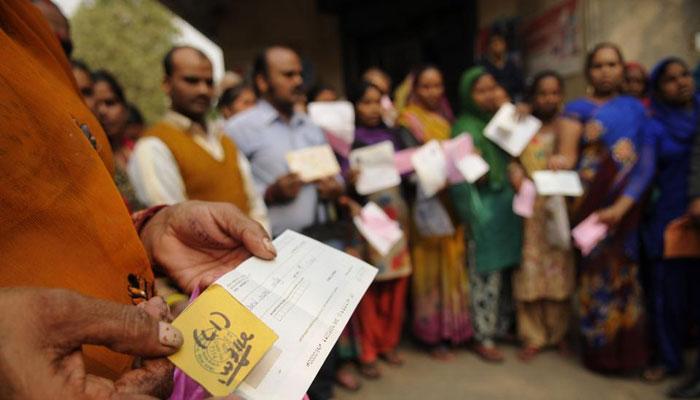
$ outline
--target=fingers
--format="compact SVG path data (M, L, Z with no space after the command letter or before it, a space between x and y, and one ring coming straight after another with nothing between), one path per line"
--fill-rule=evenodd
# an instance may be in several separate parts
M117 392L127 394L145 394L161 398L167 398L172 391L174 366L171 362L166 359L162 358L153 360L145 360L141 368L135 369L128 372L118 379L114 384Z
M255 256L268 260L274 259L277 254L268 234L260 224L246 216L234 206L229 204L220 204L212 214L216 219L218 224L226 230L226 234L240 241L249 252Z
M44 304L40 319L48 325L47 330L58 342L66 345L66 351L70 351L84 344L103 345L117 352L150 357L160 357L174 353L182 344L182 334L171 325L152 317L142 308L87 297L68 290L55 289L42 291L39 300Z

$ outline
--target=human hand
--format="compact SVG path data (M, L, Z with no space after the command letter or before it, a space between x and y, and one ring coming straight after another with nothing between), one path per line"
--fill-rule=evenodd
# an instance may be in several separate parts
M517 121L521 122L522 121L530 115L531 115L532 111L532 107L527 103L523 102L517 102L515 105L515 113Z
M525 179L525 172L523 168L517 163L511 163L508 167L508 176L511 184L515 191L518 193L522 184Z
M359 203L347 196L340 196L339 200L339 204L342 206L347 207L350 212L352 217L356 217L361 215L362 208Z
M634 200L629 197L623 195L612 205L597 212L598 220L612 228L616 227L632 206L634 204Z
M295 173L290 173L280 177L267 189L265 198L269 203L284 202L290 201L297 197L298 194L304 184L299 175Z
M566 156L559 154L551 156L548 163L548 168L552 170L568 170L573 168L573 166L569 159Z
M340 196L344 191L343 187L336 179L336 178L331 176L331 177L322 178L316 182L317 189L319 194L319 197L324 200L334 200Z
M1 288L0 293L0 328L3 338L0 348L0 360L4 360L0 369L0 398L118 399L149 399L168 396L172 382L173 365L164 357L177 351L182 344L182 334L168 323L160 320L167 317L167 306L159 297L138 306L124 305L84 296L70 290L38 288ZM81 347L87 344L105 346L117 352L151 358L143 362L140 368L131 370L114 381L87 373Z
M263 227L245 215L232 204L195 201L187 201L163 209L156 214L152 218L141 231L141 238L152 263L162 268L167 275L186 293L190 293L197 287L204 289L221 276L233 269L252 255L268 260L273 259L276 255L276 251Z

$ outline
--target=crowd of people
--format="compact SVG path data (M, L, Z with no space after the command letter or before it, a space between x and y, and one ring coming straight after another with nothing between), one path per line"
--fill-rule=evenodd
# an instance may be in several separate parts
M360 390L361 379L381 379L383 364L398 368L405 362L398 349L402 338L412 338L437 362L450 362L459 348L469 348L487 363L504 362L500 342L520 343L519 359L525 363L552 347L568 358L578 353L587 368L605 374L638 374L644 381L657 382L686 372L685 350L697 337L700 306L696 292L700 251L681 257L669 257L668 247L679 246L700 234L700 98L689 66L679 57L662 58L648 74L642 64L625 61L622 50L613 43L600 43L587 54L583 68L589 91L565 103L564 79L555 71L532 71L527 85L518 64L509 58L505 37L496 31L490 38L486 56L461 75L457 108L447 101L441 67L430 64L415 67L395 89L389 76L377 66L369 69L345 92L356 113L352 150L388 141L399 151L468 134L490 171L478 181L447 184L436 194L428 197L413 173L403 173L399 186L362 196L355 189L359 171L350 167L347 152L333 146L342 172L310 183L290 171L285 156L290 152L328 143L328 135L305 114L308 103L340 100L340 91L320 84L306 90L299 53L281 44L263 49L253 62L248 77L215 87L211 60L196 47L174 46L163 59L163 87L169 99L169 111L149 128L116 79L108 70L93 71L80 60L70 60L72 76L60 76L72 49L67 21L51 3L36 1L60 42L45 44L49 27L27 6L0 6L3 52L25 50L24 62L26 89L31 86L37 58L48 72L47 87L26 96L82 96L83 104L62 100L81 137L45 140L63 132L42 132L44 151L24 154L6 168L29 168L11 175L5 189L18 188L22 179L45 179L32 190L7 196L8 212L23 203L48 204L65 210L55 215L17 213L1 232L20 238L0 249L21 249L22 240L47 240L47 249L33 258L8 250L10 264L30 270L62 252L60 240L100 241L75 257L61 254L61 262L85 265L83 259L127 269L131 299L161 295L174 314L186 304L190 293L207 284L250 253L269 259L274 253L265 232L272 238L291 228L373 263L412 273L373 282L308 392L312 400L333 398L333 385ZM485 128L500 106L513 101L520 116L534 115L543 123L520 157L512 157L485 136ZM535 172L543 170L577 170L584 188L582 197L537 196L531 217L523 218L513 211L513 199ZM404 237L388 255L381 255L363 240L351 221L370 200L401 225ZM2 285L67 287L88 295L121 301L120 289L84 289L95 285L108 286L117 273L81 271L71 278L72 283L6 279ZM592 216L607 226L608 234L590 253L582 254L555 233L554 223L564 217L572 227ZM115 199L115 183L128 210L138 216L135 221L147 254L137 252ZM700 363L668 395L677 398L700 398ZM75 343L111 344L116 351L152 355L172 351L145 340L152 347L139 350L108 333L109 338ZM43 156L52 159L59 171L35 175ZM3 130L21 126L24 117L2 115ZM58 189L48 182L59 172L74 180ZM99 216L73 229L66 228L95 209L100 208ZM87 139L93 153L70 149L75 139ZM97 358L101 367L116 371L114 358ZM81 165L54 157L63 148ZM164 338L161 330L160 344L173 347L177 334ZM12 293L0 300L19 304L22 294ZM234 215L247 231L222 221ZM195 273L182 264L189 260L202 267ZM149 262L157 266L155 278L145 271ZM181 246L199 249L180 258ZM45 230L49 230L32 238L32 230ZM25 118L40 127L33 115Z

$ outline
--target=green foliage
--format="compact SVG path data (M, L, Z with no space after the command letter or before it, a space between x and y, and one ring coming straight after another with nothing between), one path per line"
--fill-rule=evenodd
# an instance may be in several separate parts
M85 61L93 70L105 69L113 73L125 89L127 100L136 104L140 109L149 123L157 121L166 109L166 100L161 88L163 75L162 66L162 58L172 45L178 33L171 12L154 0L84 0L71 21L72 38L75 45L74 57Z

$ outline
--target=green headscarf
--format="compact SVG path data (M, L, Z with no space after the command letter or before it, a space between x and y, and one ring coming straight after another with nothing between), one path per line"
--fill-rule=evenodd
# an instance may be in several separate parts
M483 158L488 164L490 168L488 175L488 184L492 189L497 190L501 189L506 182L507 178L507 173L508 155L496 145L484 136L484 129L494 114L481 110L474 101L472 94L472 90L474 85L478 79L487 73L485 68L478 66L469 69L462 74L459 84L459 93L461 105L460 113L452 129L452 137L456 136L467 131L471 136L475 146L480 151Z

